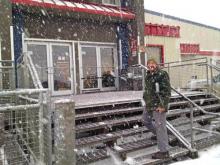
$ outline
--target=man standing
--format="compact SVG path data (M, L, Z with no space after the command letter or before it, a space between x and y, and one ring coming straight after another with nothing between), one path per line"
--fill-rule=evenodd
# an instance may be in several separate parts
M150 59L147 61L147 65L148 69L149 69L145 78L145 88L143 97L146 105L143 114L143 122L146 127L154 134L156 135L159 151L152 156L153 159L162 159L170 157L169 156L168 147L168 137L166 125L166 113L168 109L168 105L171 94L171 88L169 78L169 76L166 71L160 70L158 66L156 61L154 59Z

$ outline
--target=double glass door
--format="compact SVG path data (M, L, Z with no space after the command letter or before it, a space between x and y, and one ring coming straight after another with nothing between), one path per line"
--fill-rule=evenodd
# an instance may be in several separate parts
M31 56L33 63L34 64L40 79L44 88L48 88L52 90L53 95L60 94L68 94L73 93L73 79L72 60L72 55L71 48L72 48L71 44L65 43L58 43L30 42L26 42L27 51Z
M80 75L81 79L81 85L83 90L91 90L95 89L102 90L111 90L116 89L117 85L118 76L117 72L117 68L116 51L115 47L107 46L95 46L81 45L81 71Z

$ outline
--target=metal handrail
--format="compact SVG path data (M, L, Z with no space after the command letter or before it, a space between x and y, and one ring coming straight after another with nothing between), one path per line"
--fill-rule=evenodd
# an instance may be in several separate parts
M207 62L207 57L200 57L202 58L189 59L190 60L176 61L165 63L158 64L160 65L171 64L176 63L180 63L181 61L181 63L190 61L190 62L199 60L204 59L206 59Z
M5 96L11 95L22 94L28 94L26 95L34 94L42 92L46 92L48 90L46 89L17 89L19 90L7 91L0 92L0 97Z
M213 115L220 116L220 114L212 113L205 110L199 106L190 99L183 94L178 91L173 87L171 85L171 89L176 93L181 96L188 101L194 106L203 112L203 113ZM145 69L147 72L148 68L147 67L141 64L136 64L138 65L132 65L135 66L140 66L140 67Z
M189 102L194 106L204 113L207 114L211 115L220 116L220 114L216 113L209 112L205 110L201 107L199 106L186 96L183 94L177 91L175 88L171 87L172 90L181 96Z
M192 148L192 144L190 144L190 142L183 136L182 136L180 132L171 125L173 124L170 124L167 120L167 122L166 126L169 131L172 132L175 137L177 137L178 140L183 143L183 144L190 152L194 152L196 151ZM141 64L136 64L138 65L132 65L134 66L138 66L146 70L147 72L148 68L147 67ZM172 86L171 89L174 89Z
M194 127L193 126L193 113L194 109L192 108L191 107L190 114L191 131L191 144L189 143L187 139L180 134L168 121L167 124L167 128L182 142L190 151L194 151L193 146L194 141L193 134L193 130L198 130L198 128ZM186 96L180 92L175 89L175 88L171 86L171 89L176 93L181 96L188 101L191 105L195 107L199 110L205 114L213 115L215 116L219 116L220 118L220 114L219 113L215 113L209 112L205 110L201 107L199 106ZM141 64L138 64L133 66L139 66L147 71L148 69L147 67ZM215 131L210 131L213 133L217 135L220 135L219 133ZM208 132L209 130L204 129L200 129L200 131ZM210 66L212 65L208 64L206 64ZM217 66L216 68L218 68Z
M211 67L219 71L220 71L220 67L218 67L215 65L211 64L207 64L207 66Z

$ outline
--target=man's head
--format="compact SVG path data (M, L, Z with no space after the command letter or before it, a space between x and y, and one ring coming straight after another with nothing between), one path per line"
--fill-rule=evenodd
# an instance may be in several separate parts
M157 62L153 59L149 59L147 62L147 66L150 72L152 72L156 71L158 66L157 67Z

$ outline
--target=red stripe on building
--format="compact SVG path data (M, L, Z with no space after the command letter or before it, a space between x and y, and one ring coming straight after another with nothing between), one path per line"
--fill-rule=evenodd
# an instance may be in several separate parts
M200 46L201 45L197 44L181 43L180 46L180 51L181 55L197 55L212 56L220 56L220 51L208 51L200 50Z
M51 8L63 10L66 10L74 12L80 12L92 14L102 15L116 17L123 19L133 19L135 18L135 14L127 10L122 9L118 9L114 7L104 6L107 8L111 11L107 11L99 7L103 6L101 5L96 5L92 4L90 5L92 9L91 9L84 7L79 7L75 5L73 8L73 6L63 5L59 5L55 3L39 2L40 1L28 0L11 0L11 1L13 4L29 6L47 8ZM98 10L93 7L93 6L96 6L103 10ZM114 12L113 10L110 9L113 9L117 11L118 12ZM74 2L70 2L73 4L74 6ZM66 2L64 1L59 1L62 2ZM81 3L82 5L84 4L82 3ZM65 1L68 2L70 1ZM88 5L90 4L85 4Z

